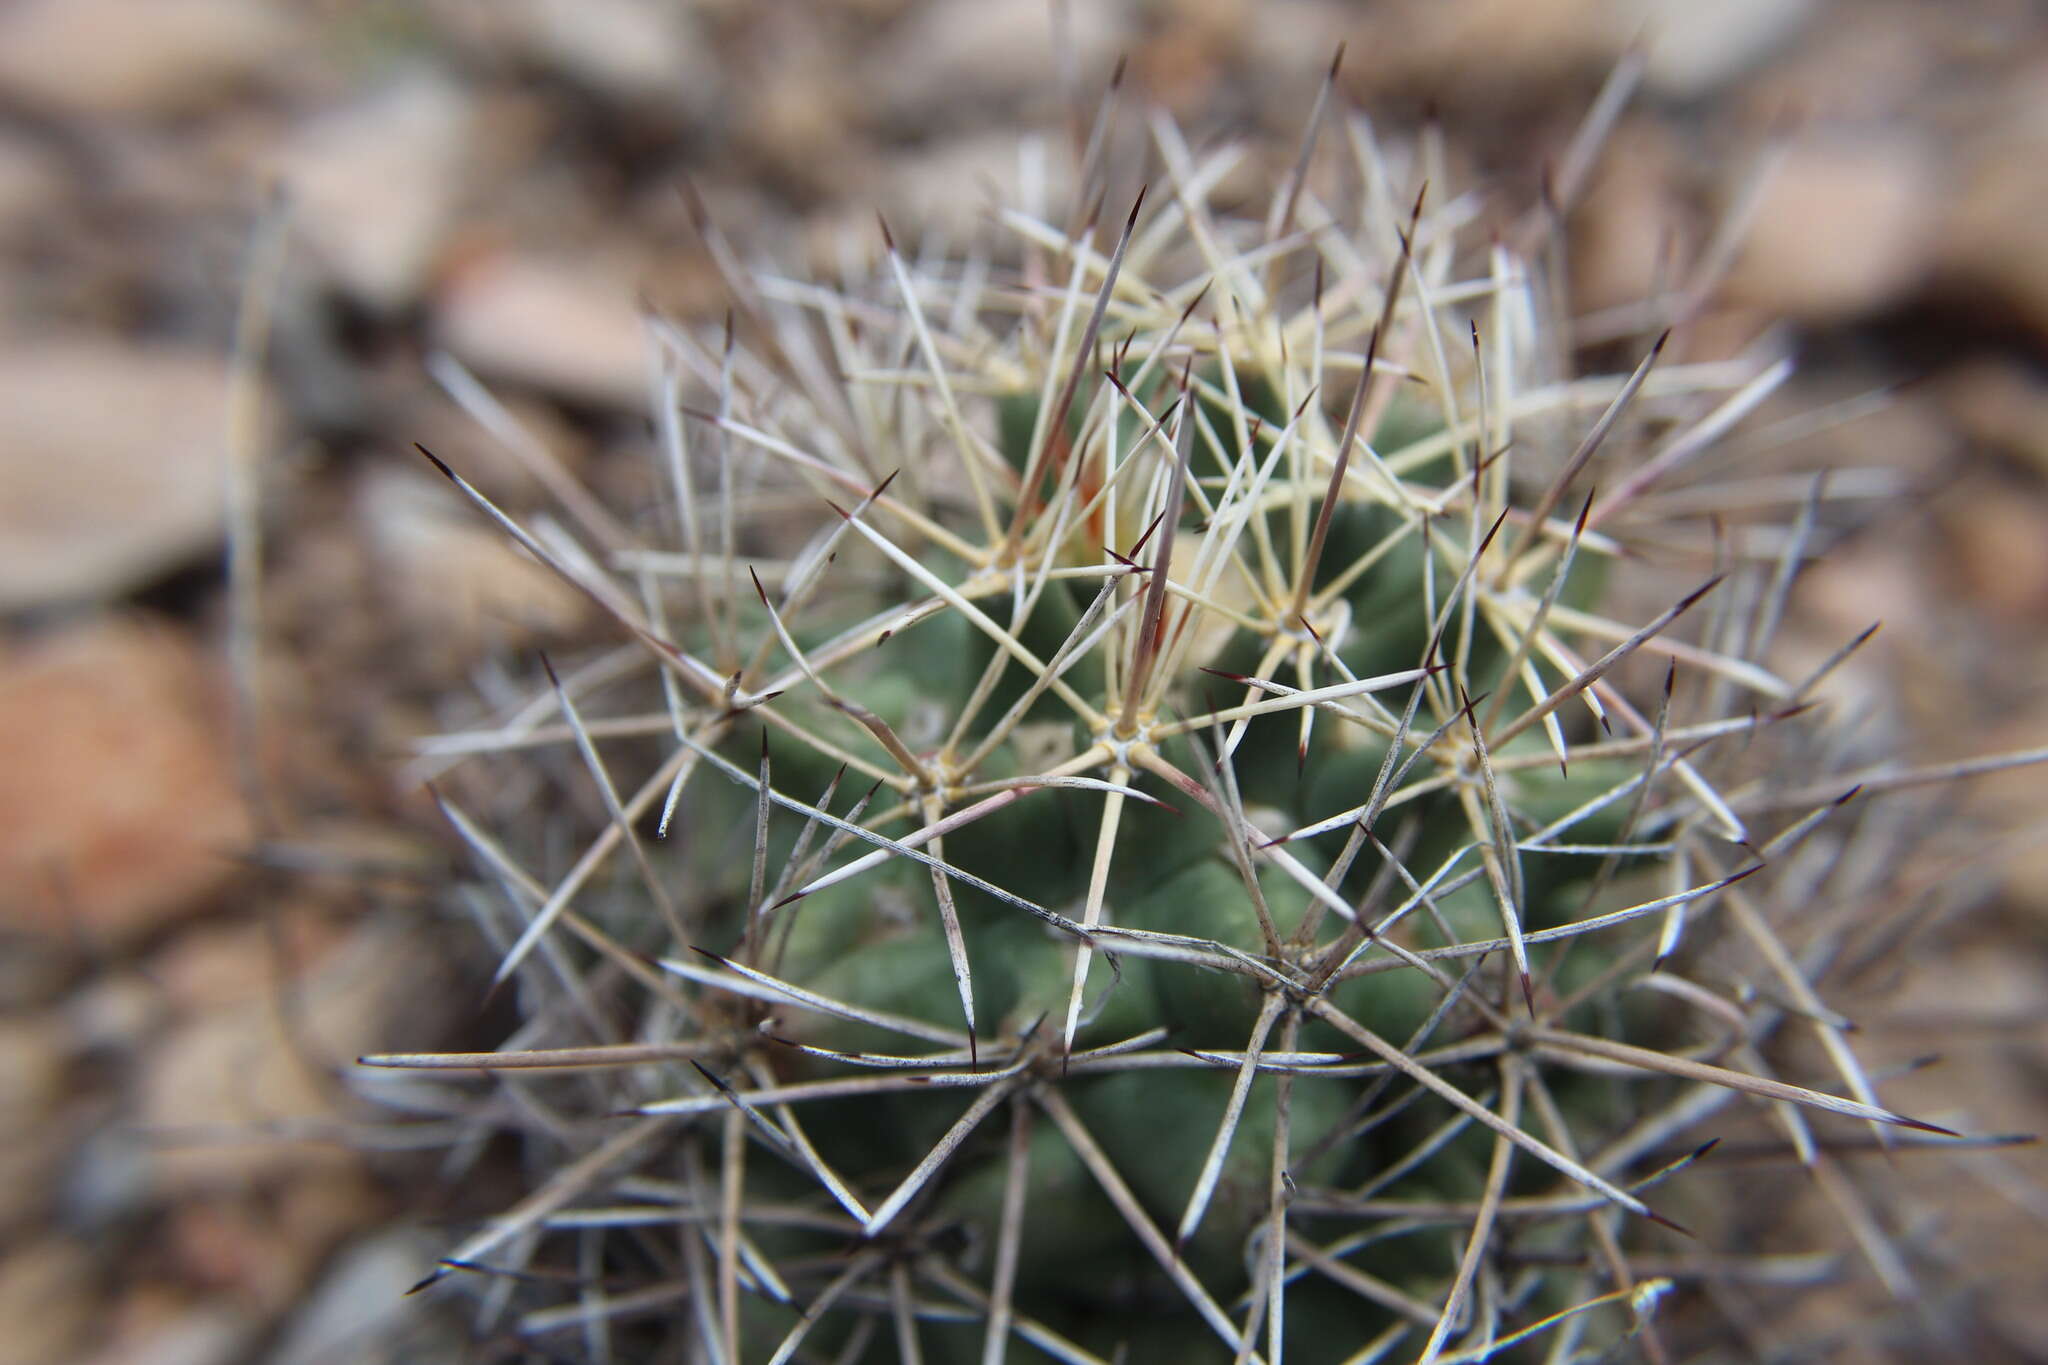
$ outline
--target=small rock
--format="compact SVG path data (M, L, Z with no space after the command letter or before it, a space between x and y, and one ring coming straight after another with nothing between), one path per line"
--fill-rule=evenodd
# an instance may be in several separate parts
M115 1339L83 1360L79 1365L232 1365L245 1360L264 1326L259 1318L244 1309L218 1303L172 1311L159 1311L153 1316L133 1312L122 1314L115 1330Z
M1541 97L1561 83L1611 65L1627 37L1614 23L1611 0L1466 0L1449 6L1432 0L1396 0L1392 3L1360 7L1345 69L1346 86L1358 91L1400 90L1459 105Z
M493 527L479 523L468 507L452 501L446 485L405 471L382 468L367 473L358 488L358 517L371 546L381 593L424 642L460 655L471 655L489 642L502 648L573 628L587 613L589 600Z
M1972 294L1971 302L1986 303L2030 326L2039 335L2048 337L2048 251L2041 225L2048 220L2048 60L2020 67L1975 136L1955 154L1963 168L1958 190L1943 201L1939 238L1943 271Z
M52 337L32 342L0 343L0 412L8 413L8 457L0 463L0 611L124 592L208 550L218 542L223 528L222 462L226 436L227 366L219 356L193 349L128 346L101 339ZM269 444L269 428L257 440Z
M57 115L151 116L175 113L214 103L226 91L280 66L293 32L280 7L257 0L20 0L0 11L0 95Z
M575 400L625 411L643 411L647 404L647 346L632 287L620 273L586 257L570 258L491 252L469 262L449 279L436 300L434 328L438 341L479 374L529 385Z
M1716 0L1708 5L1692 0L1630 0L1634 16L1618 16L1613 30L1619 35L1640 31L1647 36L1646 84L1657 93L1680 99L1695 99L1719 90L1776 56L1808 22L1816 7L1814 0Z
M87 1339L100 1312L95 1260L85 1246L69 1239L51 1237L15 1248L0 1260L0 1322L6 1325L0 1336L0 1365L46 1365L65 1360Z
M1978 41L2000 44L1995 22L1976 27L1959 25L1940 6L1828 5L1825 24L1812 41L1791 43L1778 51L1738 89L1726 91L1721 108L1755 127L1788 120L1796 124L1816 121L1927 126L1930 100L1958 67L1979 63L1955 51L1953 41L1965 27Z
M187 929L150 959L146 970L160 988L163 1005L188 1016L274 997L282 982L297 979L342 937L339 930L326 919L286 907L273 907L263 912L274 920L271 924L249 921Z
M1935 241L1934 213L1941 197L1934 160L1915 142L1901 135L1863 138L1835 137L1804 141L1790 148L1771 172L1727 285L1731 295L1809 322L1837 322L1871 314L1893 303L1922 282L1932 264Z
M0 923L61 941L125 944L192 910L233 873L230 855L251 836L216 710L216 688L202 657L182 633L132 620L85 625L0 658L0 732L8 735L8 761L0 766Z
M473 113L467 94L439 73L419 68L348 107L323 113L299 130L283 159L296 199L293 223L345 290L372 309L391 313L413 302L438 254L461 194Z
M73 1046L81 1053L123 1056L141 1047L165 1022L167 1006L163 990L141 972L130 967L99 972L64 1001L63 1013Z
M883 192L887 217L905 245L928 235L941 236L956 243L969 239L987 220L989 207L1019 204L1023 187L1025 149L1013 132L1003 131L948 139L895 161ZM1041 143L1044 203L1056 218L1071 197L1072 159L1063 142L1056 139ZM871 214L865 227L873 229Z
M1119 52L1128 50L1135 38L1127 7L1097 4L1060 6L1067 28L1064 54L1057 44L1053 10L1039 0L978 0L970 4L930 4L894 28L866 57L867 72L857 88L876 92L888 117L926 127L958 126L964 109L974 122L989 123L1058 89L1062 60L1069 60L1082 80L1099 80L1109 72Z
M677 105L680 111L701 115L717 102L720 75L689 8L646 5L640 0L503 0L498 18L511 29L514 43L566 75L602 93L642 101L662 101Z
M382 1233L345 1250L312 1290L285 1327L267 1365L313 1365L354 1355L350 1348L396 1322L407 1309L405 1294L439 1250L409 1229Z
M426 947L392 928L363 927L295 984L289 1030L274 1003L266 998L208 1011L170 1033L142 1066L143 1092L136 1121L150 1143L151 1190L158 1199L211 1190L233 1190L289 1173L296 1179L353 1171L362 1159L339 1128L347 1116L345 1083L333 1068L346 1070L357 1055L434 1036L441 1003L431 988L432 957Z
M64 1154L62 1185L44 1198L55 1198L64 1225L82 1232L111 1230L129 1226L150 1208L155 1155L144 1137L129 1126L102 1123L80 1134Z
M1263 0L1249 7L1249 19L1228 64L1251 80L1274 89L1307 88L1315 72L1331 60L1339 44L1356 35L1357 7L1342 0Z
M1162 24L1141 43L1133 56L1133 70L1141 88L1177 115L1193 120L1216 105L1219 86L1244 58L1247 41L1256 25L1249 0L1187 0L1160 14ZM1317 65L1312 33L1300 35L1298 62L1287 76L1299 83ZM1334 40L1325 50L1324 61L1335 49Z
M734 125L739 149L764 175L764 180L784 192L809 200L839 196L868 178L867 157L856 123L861 111L860 90L847 78L842 57L813 39L790 49L777 48L770 70L748 89L745 109Z

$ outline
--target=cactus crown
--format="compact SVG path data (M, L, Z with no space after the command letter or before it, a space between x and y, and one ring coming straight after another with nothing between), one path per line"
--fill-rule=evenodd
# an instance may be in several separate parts
M957 260L885 249L837 287L732 270L742 321L719 339L652 322L660 510L642 543L598 546L512 519L442 466L478 507L602 606L629 643L558 677L504 724L443 743L549 779L497 787L489 821L443 798L488 879L526 1023L498 1054L373 1062L494 1068L557 1170L437 1271L574 1266L575 1295L498 1277L551 1352L670 1341L673 1359L1455 1360L1524 1348L1574 1360L1658 1330L1649 1316L1684 1248L1649 1201L1683 1200L1688 1133L1737 1096L1776 1101L1797 1140L1815 1111L1894 1126L1788 948L1782 872L1819 831L1843 828L1842 786L1787 792L1765 757L1792 750L1814 684L1761 666L1817 500L1776 545L1674 588L1642 622L1610 615L1616 566L1686 559L1656 501L1786 375L1768 361L1659 366L1653 345L1632 374L1567 381L1544 286L1509 233L1474 247L1475 202L1421 187L1429 153L1385 155L1362 119L1316 128L1263 214L1233 215L1215 201L1243 148L1197 153L1155 119L1153 188L1115 229L1027 202ZM1830 1045L1850 1100L1769 1078L1754 1047L1789 1013Z

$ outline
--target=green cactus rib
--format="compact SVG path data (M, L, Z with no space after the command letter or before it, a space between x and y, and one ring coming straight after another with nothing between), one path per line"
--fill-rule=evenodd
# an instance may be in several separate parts
M657 460L666 506L639 542L586 544L501 509L432 454L462 496L616 623L645 667L546 671L540 705L440 747L438 798L499 900L497 976L527 1020L499 1052L365 1058L375 1066L506 1071L503 1119L562 1169L428 1277L490 1283L552 1355L723 1360L1294 1360L1590 1358L1627 1340L1667 1358L1655 1304L1688 1278L1686 1243L1645 1191L1685 1211L1696 1159L1665 1152L1738 1097L1766 1106L1812 1162L1831 1142L1819 1117L1948 1133L1885 1108L1796 946L1839 930L1773 894L1810 840L1854 827L1864 808L1828 782L1823 714L1762 658L1814 521L1809 507L1782 551L1700 569L1653 500L1785 375L1772 361L1673 364L1660 335L1630 373L1565 382L1540 283L1510 245L1465 242L1471 204L1418 192L1397 215L1385 185L1418 178L1354 119L1337 165L1312 134L1264 220L1233 218L1214 201L1240 150L1194 151L1156 119L1153 208L1139 196L1112 243L1033 204L1000 213L997 239L942 267L884 240L879 267L832 287L768 275L733 281L747 309L720 341L655 322ZM1767 1075L1763 1048L1781 1026L1814 1032L1853 1099ZM1796 802L1763 757L1800 753ZM1662 560L1678 571L1658 590L1633 565ZM1653 597L1644 625L1611 604Z

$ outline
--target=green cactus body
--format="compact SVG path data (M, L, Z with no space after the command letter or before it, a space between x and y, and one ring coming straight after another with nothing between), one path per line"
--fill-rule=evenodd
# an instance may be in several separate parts
M1614 1149L1694 1091L1740 1092L1740 1048L1673 1075L1634 1048L1685 1048L1699 1029L1670 997L1629 1019L1638 983L1777 831L1738 825L1715 765L1800 695L1732 647L1670 645L1689 600L1646 633L1600 613L1631 505L1587 499L1592 482L1623 488L1642 433L1699 416L1755 375L1712 365L1640 382L1547 383L1536 291L1510 252L1459 249L1456 213L1333 210L1318 170L1303 232L1218 217L1170 146L1175 202L1110 242L1018 215L999 288L913 276L901 255L837 291L764 278L750 342L790 370L661 328L657 412L680 559L620 551L632 582L528 543L609 607L666 680L562 700L670 736L648 749L596 743L635 816L588 832L600 870L507 958L552 1047L575 1035L565 960L645 1006L615 1045L673 1049L622 1073L609 1108L651 1116L636 1159L668 1183L617 1185L633 1162L597 1163L563 1199L673 1210L674 1227L592 1252L609 1284L638 1274L672 1290L668 1306L600 1329L690 1359L1473 1360L1503 1337L1586 1359L1643 1329L1644 1288L1620 1248L1670 1244L1636 1188L1660 1173L1664 1139ZM752 559L730 539L750 500L786 507L793 492L820 512L814 534L763 525ZM1706 716L1667 715L1655 692L1665 652L1723 700ZM480 1263L532 1222L483 1230L452 1258ZM526 918L541 902L487 855ZM1596 461L1569 457L1593 429L1609 435ZM1835 1113L1897 1121L1868 1102Z

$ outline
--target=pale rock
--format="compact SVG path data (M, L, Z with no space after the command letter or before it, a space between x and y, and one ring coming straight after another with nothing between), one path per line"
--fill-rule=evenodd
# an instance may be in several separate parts
M1942 269L1977 299L2027 323L2038 335L2048 336L2048 234L2041 225L2048 222L2048 59L2019 67L1980 130L1954 154L1962 167L1958 191L1944 198L1938 235Z
M1795 124L1820 121L1865 124L1900 123L1928 126L1929 98L1944 99L1937 87L1947 81L1959 57L1952 44L1959 31L1940 6L1852 5L1830 5L1824 27L1817 28L1816 40L1789 45L1735 90L1726 93L1730 113L1764 125L1788 119ZM1983 58L1962 57L1964 65L1977 65ZM1988 25L1982 36L1997 43Z
M1696 99L1727 86L1773 58L1797 37L1818 8L1813 0L1627 0L1615 17L1614 31L1618 36L1640 31L1647 36L1645 83L1657 93L1679 99Z
M259 999L274 998L281 985L299 978L342 938L342 931L327 918L286 905L266 907L262 919L189 927L149 959L146 969L167 1008L182 1015L194 1015Z
M144 1062L136 1130L149 1142L150 1190L159 1198L245 1188L273 1178L326 1179L350 1175L362 1159L339 1128L349 1113L344 1079L327 1068L347 1069L354 1056L432 1037L442 1023L436 1016L452 1003L436 990L434 957L428 946L396 928L371 925L360 929L294 984L291 1032L268 997L207 1011L167 1035Z
M346 291L375 311L396 311L411 303L421 290L443 244L464 188L464 169L474 121L472 101L463 89L431 69L419 68L347 106L319 114L298 130L282 159L294 196L293 226Z
M1932 155L1907 135L1866 135L1816 136L1791 145L1768 172L1757 207L1726 286L1730 295L1808 322L1830 323L1866 316L1896 302L1922 283L1932 263L1940 182Z
M1183 35L1200 49L1220 57L1239 51L1257 25L1262 6L1252 0L1181 0L1161 16L1169 32ZM1318 35L1312 25L1303 25L1311 31L1295 35L1300 44L1296 54L1314 64L1320 48L1312 44ZM1311 17L1313 12L1295 8L1286 17L1296 22ZM1334 54L1335 45L1333 41L1322 54L1325 59Z
M808 215L803 225L799 244L792 254L813 278L856 278L878 269L884 269L884 244L873 213L845 204L838 212Z
M745 105L734 126L737 148L779 190L808 198L829 198L843 194L870 177L867 152L858 123L860 92L846 77L843 56L815 40L777 48L772 68L748 88Z
M163 989L140 970L126 967L99 972L66 998L62 1010L73 1045L81 1052L110 1054L121 1058L143 1046L165 1022L168 1008Z
M942 123L957 126L963 109L980 122L997 122L1004 110L1036 102L1059 88L1061 52L1056 40L1052 9L1040 0L976 0L972 3L929 4L897 26L865 56L867 71L858 88L875 91L888 117L932 127ZM1065 55L1083 81L1105 78L1120 51L1128 50L1136 38L1129 6L1103 4L1061 5L1067 27Z
M1248 36L1256 26L1247 0L1184 0L1159 15L1161 21L1132 54L1131 75L1140 89L1181 118L1198 119L1215 108L1222 84L1243 61ZM1313 52L1301 50L1289 74L1280 77L1298 86L1316 65ZM1298 51L1314 40L1311 32L1295 37ZM1325 62L1335 47L1334 42L1324 53Z
M1072 198L1072 155L1065 139L1039 139L1028 144L1007 130L984 134L970 134L936 143L895 161L883 191L886 215L902 246L910 250L921 237L938 236L957 245L969 240L987 221L992 207L1020 205L1028 175L1043 197L1037 211L1058 219ZM1036 168L1027 169L1027 156L1036 158Z
M148 1210L153 1194L157 1155L145 1137L128 1124L100 1123L74 1137L63 1155L63 1179L41 1187L56 1198L64 1225L83 1231L105 1230L132 1225L136 1218Z
M176 113L214 103L227 91L279 67L294 35L285 9L262 0L18 0L0 11L0 96L61 116L150 116Z
M87 1339L101 1310L95 1258L83 1244L67 1238L52 1237L14 1247L0 1261L0 1324L0 1365L48 1365L68 1359Z
M564 398L635 413L646 409L647 345L630 277L610 264L584 256L522 255L491 251L467 263L447 279L435 301L434 330L437 340L479 375L531 386Z
M683 110L700 114L712 106L718 97L719 73L698 30L697 18L687 7L644 4L642 0L501 0L501 21L511 27L513 42L563 73L599 91L639 100L676 102Z
M0 611L118 594L211 550L221 537L224 519L222 487L228 368L219 356L195 349L122 345L110 340L59 336L0 344L0 413L6 413L6 448L0 454ZM268 446L276 425L267 421L256 440Z
M318 1365L348 1353L350 1346L396 1323L406 1311L405 1293L442 1249L411 1230L386 1231L344 1250L304 1299L285 1326L265 1365Z
M644 300L653 314L687 326L718 325L734 299L710 249L699 242L667 249L652 263L644 281ZM750 247L759 250L760 242L751 240Z
M1783 319L1768 309L1736 303L1723 296L1711 298L1684 318L1684 326L1674 333L1665 353L1667 360L1704 363L1741 360L1782 345L1785 333ZM1660 323L1670 320L1668 313L1658 315Z
M1258 81L1281 90L1301 83L1334 56L1339 44L1352 37L1357 20L1357 8L1343 0L1262 0L1251 6L1233 60ZM1354 69L1355 53L1345 64Z
M468 653L490 643L502 648L530 641L535 635L557 635L574 627L587 613L588 599L490 525L482 523L443 481L388 467L368 471L358 485L357 514L371 545L380 594L421 637L458 653Z
M1437 0L1397 0L1366 7L1353 47L1356 80L1369 87L1393 85L1467 103L1529 96L1561 83L1604 73L1639 39L1645 43L1645 84L1662 96L1695 99L1721 89L1767 61L1800 33L1816 8L1815 0L1479 0L1444 5Z
M132 1325L124 1321L111 1342L81 1360L78 1365L233 1365L246 1360L265 1326L259 1317L242 1308L218 1302L184 1309Z
M1486 103L1529 95L1611 64L1627 37L1615 20L1616 0L1466 0L1452 5L1433 0L1396 0L1376 6L1361 6L1345 69L1347 85L1372 90L1396 87L1459 103Z
M232 855L250 838L250 825L239 794L218 705L221 689L209 663L182 633L134 620L90 623L0 657L0 732L7 734L7 762L0 765L0 923L59 942L124 944L198 908L233 873Z

